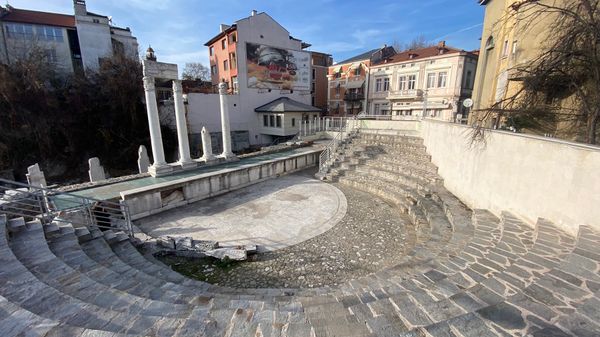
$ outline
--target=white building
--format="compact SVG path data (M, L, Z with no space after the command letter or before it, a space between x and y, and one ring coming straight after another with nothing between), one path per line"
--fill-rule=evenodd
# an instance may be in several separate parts
M246 132L249 144L254 145L270 144L279 139L295 135L300 129L300 120L292 126L290 114L280 114L283 119L280 127L275 126L263 127L263 116L255 109L285 96L293 104L311 106L311 76L312 70L310 53L304 50L308 45L290 35L288 31L267 14L254 12L248 17L237 21L231 25L221 25L221 32L205 44L209 49L213 85L226 81L231 89L228 98L231 128L235 132ZM211 133L220 130L219 107L219 96L214 94L189 93L188 98L188 120L192 134L198 134L205 125ZM192 141L192 149L199 146ZM319 115L319 110L315 108L315 114ZM236 140L234 134L234 151ZM304 118L309 119L308 113Z
M102 58L110 57L119 52L133 59L138 59L138 44L130 29L112 26L109 17L88 12L85 0L73 0L75 15L70 15L18 9L8 5L4 7L0 6L0 63L10 63L27 56L34 48L42 50L49 61L61 72L68 73L82 71L87 69L98 70Z
M448 47L442 41L437 46L401 52L391 57L372 64L370 68L368 100L368 114L375 115L410 116L423 116L424 112L429 117L447 121L454 121L458 116L465 119L467 112L461 103L471 96L475 76L478 54Z

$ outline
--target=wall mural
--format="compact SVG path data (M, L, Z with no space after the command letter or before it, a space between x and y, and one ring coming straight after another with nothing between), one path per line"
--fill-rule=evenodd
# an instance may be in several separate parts
M282 49L264 45L251 43L247 43L246 46L248 79L247 82L248 88L267 89L294 90L309 90L310 86L310 53L293 50Z

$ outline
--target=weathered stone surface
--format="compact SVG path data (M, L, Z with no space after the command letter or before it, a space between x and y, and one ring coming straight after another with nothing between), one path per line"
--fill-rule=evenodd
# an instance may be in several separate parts
M89 174L90 182L95 183L93 182L98 182L102 181L106 179L106 173L103 167L100 163L100 162L99 158L95 157L88 159L89 170L88 173Z
M144 145L140 145L139 149L138 150L138 157L137 161L139 173L141 174L148 173L148 170L150 166L150 161L146 147Z
M32 186L37 187L45 188L47 185L45 177L43 171L41 171L39 166L37 163L33 165L28 167L26 176L28 184Z
M247 259L247 254L246 250L242 249L222 248L212 250L204 252L205 255L213 257L219 259L223 260L226 256L231 260L239 261L243 261Z

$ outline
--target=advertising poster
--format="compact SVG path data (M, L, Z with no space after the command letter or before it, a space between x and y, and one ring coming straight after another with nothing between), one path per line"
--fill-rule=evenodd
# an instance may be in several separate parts
M267 89L294 90L309 90L310 86L310 54L307 52L282 49L260 44L247 43L246 47L247 61L247 81L248 88Z

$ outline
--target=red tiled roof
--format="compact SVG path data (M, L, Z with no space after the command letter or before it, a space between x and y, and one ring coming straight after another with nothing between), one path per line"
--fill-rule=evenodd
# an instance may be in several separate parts
M387 59L387 61L378 62L375 66L383 64L397 63L411 61L442 55L455 54L455 53L464 52L463 50L459 50L451 47L444 47L444 53L440 55L440 50L438 46L430 47L412 50L408 50L398 53Z
M33 11L12 8L0 19L3 21L34 24L67 27L75 27L75 17L71 15L67 15L54 13Z

